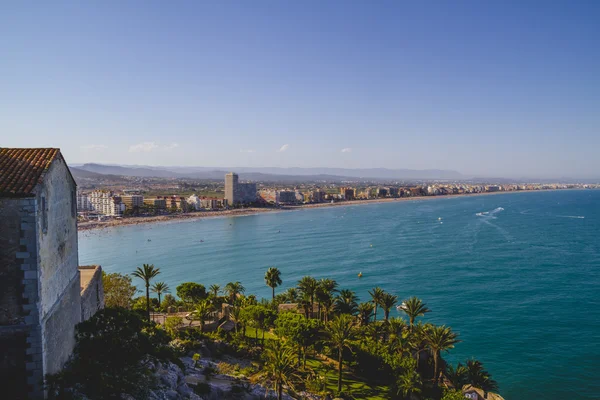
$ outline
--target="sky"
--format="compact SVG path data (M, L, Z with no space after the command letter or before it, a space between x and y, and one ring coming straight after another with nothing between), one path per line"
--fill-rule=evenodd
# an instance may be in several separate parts
M165 1L35 2L25 0L0 4L0 147L60 147L68 163L96 162L118 164L235 167L312 167L446 169L477 176L600 178L600 1L295 1Z

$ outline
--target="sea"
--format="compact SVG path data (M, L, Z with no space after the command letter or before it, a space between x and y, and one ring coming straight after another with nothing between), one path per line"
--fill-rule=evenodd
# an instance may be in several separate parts
M600 190L560 190L426 199L307 209L254 215L128 226L79 232L80 265L100 264L106 272L130 273L144 263L152 263L162 271L157 280L166 282L173 291L181 282L192 281L206 285L240 281L249 293L269 298L272 290L265 285L264 272L273 265L281 270L283 283L278 292L293 286L305 275L335 279L341 287L355 290L362 302L369 300L368 289L378 286L405 299L415 295L422 298L431 310L422 320L438 324L446 324L460 334L461 343L442 357L454 364L473 358L478 359L499 383L499 393L507 399L600 399L600 203ZM391 316L401 316L395 309Z

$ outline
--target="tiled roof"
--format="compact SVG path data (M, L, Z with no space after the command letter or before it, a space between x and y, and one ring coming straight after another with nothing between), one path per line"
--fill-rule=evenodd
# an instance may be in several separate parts
M37 184L41 182L44 174L59 154L61 150L54 148L0 148L0 197L26 197L32 195L33 191Z

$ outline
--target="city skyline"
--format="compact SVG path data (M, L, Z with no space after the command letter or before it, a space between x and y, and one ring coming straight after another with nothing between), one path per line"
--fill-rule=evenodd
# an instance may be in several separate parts
M338 2L202 4L184 3L177 6L137 3L70 6L60 2L29 7L23 3L4 6L0 17L1 51L9 55L0 66L0 129L3 147L60 147L69 163L170 166L375 168L454 170L468 176L560 178L598 178L600 135L598 57L600 5L595 3L533 2L523 3L479 4L474 2L438 3L434 7L405 3L351 4Z

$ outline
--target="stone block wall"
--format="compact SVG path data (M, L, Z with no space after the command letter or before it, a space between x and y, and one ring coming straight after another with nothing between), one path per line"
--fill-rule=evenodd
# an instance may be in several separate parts
M35 198L1 198L0 203L0 382L3 394L13 399L34 399L43 397L43 378L41 332L39 321L38 305L39 299L36 216L37 205Z
M104 308L104 294L102 278L102 270L100 266L80 266L79 269L83 275L83 271L88 270L86 271L92 270L93 274L90 280L84 283L82 277L81 300L81 320L84 321L88 319L92 316L99 310Z

